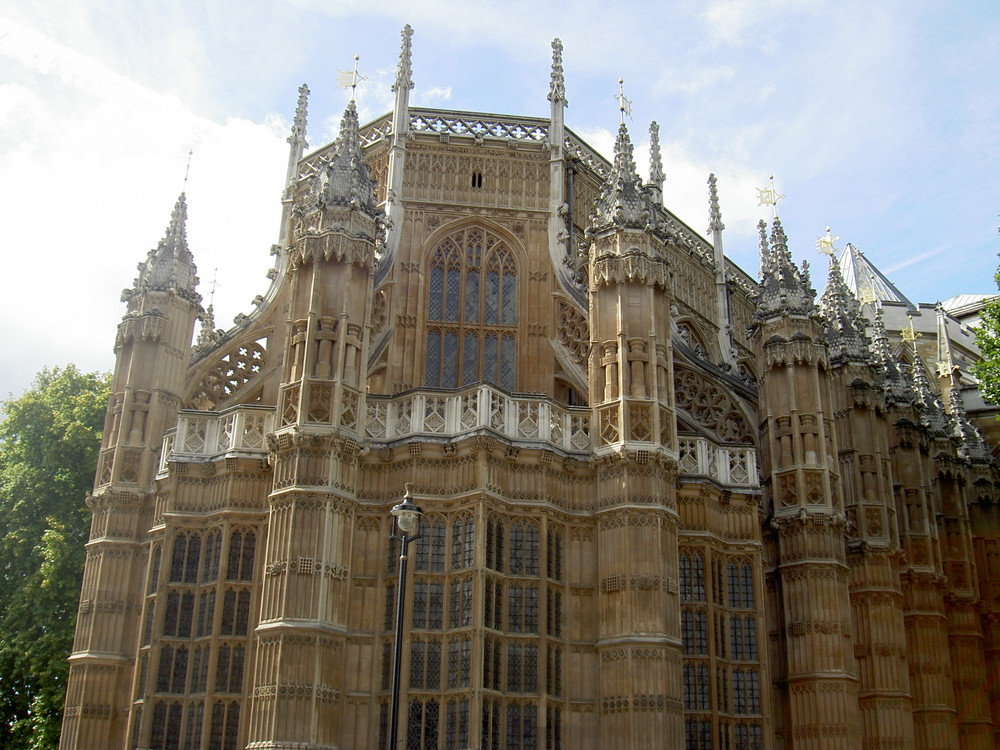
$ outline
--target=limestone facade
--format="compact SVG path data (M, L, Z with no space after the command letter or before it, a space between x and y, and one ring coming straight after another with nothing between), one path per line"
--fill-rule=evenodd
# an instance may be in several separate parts
M899 327L888 332L874 305L861 306L835 265L819 301L805 269L794 265L779 219L761 230L762 282L725 259L716 180L709 183L710 243L663 208L659 154L646 184L636 174L629 133L622 124L610 164L566 128L561 45L554 41L549 119L517 118L410 108L410 28L404 32L392 112L361 128L351 102L337 141L305 156L306 87L302 88L292 134L283 220L269 290L225 333L201 304L180 198L164 240L140 267L115 344L117 363L91 506L93 517L66 703L62 748L382 749L387 734L398 556L388 512L409 482L425 514L410 566L400 748L538 750L914 748L993 748L1000 714L1000 569L996 466L963 404L961 374L932 372Z

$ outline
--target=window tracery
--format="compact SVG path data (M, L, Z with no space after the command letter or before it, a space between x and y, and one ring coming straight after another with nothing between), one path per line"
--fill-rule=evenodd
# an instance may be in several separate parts
M234 581L252 581L256 546L256 535L253 530L243 528L234 530L230 536L227 570L227 580Z
M177 533L174 539L171 564L170 582L197 583L201 547L201 538L198 531L186 530Z
M188 406L199 409L215 409L221 404L227 401L258 375L267 364L267 338L263 337L254 341L244 342L233 347L218 358L215 365L205 373L193 392Z
M462 229L445 238L431 254L429 277L425 363L425 384L430 387L455 387L485 380L512 390L515 383L517 270L512 253L499 237L485 229L473 226Z
M238 701L215 701L213 707L210 746L219 750L238 750L238 740L240 705Z

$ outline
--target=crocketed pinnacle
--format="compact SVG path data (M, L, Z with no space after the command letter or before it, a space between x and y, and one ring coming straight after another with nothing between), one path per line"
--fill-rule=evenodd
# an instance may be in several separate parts
M306 84L302 84L298 90L298 98L291 133L286 141L295 149L300 146L303 151L307 146L306 139L307 112L309 89Z
M904 404L913 403L915 396L913 389L901 371L895 358L891 352L887 333L883 319L881 307L876 307L873 323L872 352L872 363L881 382L887 403L892 404ZM860 309L859 303L850 295L855 305ZM839 265L831 258L832 263L837 266L839 271Z
M133 288L123 292L123 301L143 292L172 292L183 298L200 303L200 296L195 291L198 281L197 270L187 243L186 232L187 206L185 194L181 193L173 209L169 225L163 238L155 249L149 251L146 260L138 264L139 274L134 281Z
M725 228L722 220L717 189L717 180L713 172L708 177L709 193L710 212L709 233L722 232Z
M914 388L916 396L915 404L921 409L921 421L928 429L933 437L946 437L949 433L949 421L940 402L931 389L925 365L919 356L915 356L912 371Z
M563 45L559 38L554 38L551 44L552 48L552 66L550 80L550 91L548 97L549 102L560 102L567 105L562 58Z
M665 179L662 162L661 151L659 139L659 127L657 121L652 121L649 128L650 142L650 183L662 192Z
M949 410L954 423L954 433L961 441L961 450L967 458L977 462L992 462L992 454L986 445L981 433L972 423L965 410L958 383L954 383L949 395Z
M848 289L835 259L831 255L828 282L819 304L826 323L826 336L830 349L831 358L836 360L867 361L869 352L860 313L860 306L857 300Z
M761 319L777 314L813 314L817 311L814 303L815 293L809 284L808 268L806 264L800 269L794 265L780 220L776 217L773 222L769 250L765 250L766 242L763 229L760 225L762 238L761 250L762 260L762 279L760 292L757 299L756 318Z
M759 276L762 280L767 276L770 271L770 248L767 236L767 224L762 218L757 225L759 237Z
M378 213L375 197L375 184L368 167L362 157L359 133L359 121L355 103L352 99L348 104L343 116L334 154L321 176L323 181L320 197L322 204L328 207L337 206L348 207L363 211L374 218Z
M630 228L657 231L655 209L637 173L634 159L633 148L626 126L623 122L619 128L614 150L613 166L601 188L601 192L596 202L590 229L595 231Z
M391 88L392 92L403 89L412 89L414 85L412 78L412 41L413 31L410 25L406 24L401 32L402 42L395 82Z
M215 327L214 310L213 305L209 304L200 317L201 321L200 331L196 343L196 347L206 347L213 343L215 339Z

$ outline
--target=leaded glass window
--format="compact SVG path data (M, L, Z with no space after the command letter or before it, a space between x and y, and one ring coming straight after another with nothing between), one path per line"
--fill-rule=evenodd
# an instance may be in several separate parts
M561 648L550 644L547 649L546 656L546 692L551 695L558 696L562 695L562 652Z
M444 519L432 517L424 519L421 536L418 540L415 563L416 571L431 571L438 572L444 570L445 545L446 528Z
M436 580L418 580L414 582L412 628L420 629L443 629L444 586L443 582Z
M184 750L196 750L201 747L201 735L204 713L204 703L199 701L188 706L187 711L187 722L185 732Z
M488 521L487 528L486 563L487 567L494 570L503 572L504 552L505 530L503 521L498 516L491 516Z
M162 693L184 693L187 673L188 659L188 649L184 646L175 647L168 644L161 647L158 669L156 691Z
M158 587L160 570L162 557L162 547L157 543L152 550L152 560L151 571L147 593L151 594L155 593Z
M231 588L227 588L224 595L221 630L221 635L238 636L247 636L248 628L250 601L250 590L242 589L238 590Z
M171 573L170 582L197 583L201 546L201 539L199 533L194 531L182 531L177 534L174 540L171 562Z
M216 701L213 706L210 746L218 750L238 750L238 740L240 705L237 701L222 702Z
M682 634L683 650L685 655L708 655L708 639L707 612L684 609L681 614L682 623Z
M467 700L452 700L447 705L446 740L446 750L464 750L468 747L469 735L469 704Z
M509 533L509 551L508 572L512 575L538 575L539 557L539 535L538 528L533 522L525 520L514 522L511 526Z
M456 628L471 625L472 617L472 605L473 587L472 580L468 578L451 581L449 595L449 627Z
M195 694L204 693L207 687L208 666L210 653L210 647L206 645L194 649L192 661L192 671L191 692Z
M533 693L537 691L538 683L538 645L513 642L507 644L507 678L506 685L508 693Z
M256 542L256 533L249 529L238 529L231 534L227 570L227 579L235 581L252 581Z
M511 703L506 706L506 750L534 750L537 746L537 707L533 704L525 704Z
M202 581L205 583L213 582L218 579L222 544L222 532L218 529L213 529L206 534L205 543L205 550L204 561L205 569Z
M474 520L472 516L462 515L455 520L452 527L452 557L451 566L453 570L457 570L471 567L474 561Z
M709 671L707 665L701 664L685 663L683 669L683 685L684 709L690 711L706 711L710 709L710 690Z
M758 652L757 648L756 625L755 618L748 616L733 616L730 621L730 638L732 659L738 661L756 661Z
M546 738L546 750L562 750L561 735L561 708L558 706L547 706L547 713Z
M682 601L705 601L705 572L704 559L699 552L686 550L681 552L679 561L680 569L680 587Z
M150 750L178 750L182 718L182 706L178 703L167 703L160 701L154 705L151 724Z
M215 683L215 691L222 693L242 693L244 662L244 656L245 648L241 645L232 646L224 644L219 647Z
M744 561L730 561L727 566L727 576L729 599L728 603L730 607L754 609L753 577L752 569L749 563Z
M551 579L558 581L562 579L562 534L557 530L550 528L547 534L547 576Z
M419 689L436 690L440 689L440 677L441 645L439 641L413 641L410 645L410 664L409 687L413 689Z
M499 237L480 227L468 227L451 234L432 252L429 264L425 366L425 384L431 387L454 387L484 380L512 389L515 383L517 307L517 270L512 252Z
M710 721L702 719L689 718L685 720L685 750L712 750L711 735L712 734Z
M168 592L164 615L163 636L168 637L188 638L191 634L194 611L195 594L189 591L181 592L172 589Z
M411 700L408 707L406 735L406 750L437 750L438 742L439 703L432 699L427 701Z

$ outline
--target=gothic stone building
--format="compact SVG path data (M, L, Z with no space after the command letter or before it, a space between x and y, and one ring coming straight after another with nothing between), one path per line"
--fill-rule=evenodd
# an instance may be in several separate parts
M352 101L336 142L305 154L306 87L294 119L282 223L269 289L229 332L218 331L200 301L181 195L163 240L140 266L115 343L116 367L95 488L88 500L93 516L65 709L62 748L386 749L397 567L389 513L409 482L425 513L411 568L402 669L401 748L505 750L993 748L1000 721L1000 577L997 469L967 403L978 403L962 366L976 356L966 331L944 311L913 307L911 320L938 321L938 338L906 335L905 303L886 292L862 294L858 264L832 262L825 293L817 300L805 267L794 266L780 221L761 227L759 282L726 259L714 177L709 179L710 243L665 210L655 126L649 181L637 177L628 131L621 125L610 164L566 127L561 45L554 41L549 118L511 117L413 108L409 28L405 29L391 113L361 128Z

